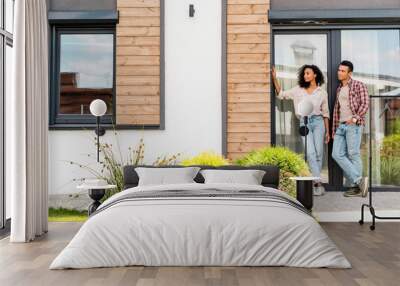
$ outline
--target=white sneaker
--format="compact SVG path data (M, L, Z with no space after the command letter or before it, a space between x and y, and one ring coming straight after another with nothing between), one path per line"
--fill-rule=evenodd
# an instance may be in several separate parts
M364 177L360 180L359 185L359 189L360 187L362 197L366 197L368 193L368 177Z
M324 187L322 186L313 186L313 195L316 196L320 196L324 195L325 191Z
M324 195L326 192L325 187L322 185L319 187L321 190L322 195Z

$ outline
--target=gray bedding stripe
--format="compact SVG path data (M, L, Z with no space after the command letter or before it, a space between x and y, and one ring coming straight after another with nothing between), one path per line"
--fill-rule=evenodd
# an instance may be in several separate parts
M139 201L145 199L179 199L202 198L208 199L215 198L251 199L253 198L258 200L263 199L266 201L280 203L288 205L306 214L311 216L310 211L306 209L303 205L284 196L283 196L265 191L246 189L247 190L233 191L220 190L213 188L212 189L194 190L196 191L184 190L145 191L141 191L124 195L115 200L110 202L105 205L100 206L98 210L92 213L91 217L115 205L128 201Z

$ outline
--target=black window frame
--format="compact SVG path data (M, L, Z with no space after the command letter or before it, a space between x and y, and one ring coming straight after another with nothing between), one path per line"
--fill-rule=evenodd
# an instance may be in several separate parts
M92 128L96 122L95 116L88 114L83 115L77 114L59 114L59 100L60 78L60 43L61 35L66 34L113 34L113 72L112 113L111 115L107 114L101 117L101 123L106 126L112 126L115 121L116 109L116 28L115 24L77 24L53 24L51 28L50 67L50 82L49 105L49 129L57 129L74 128L81 129L87 127Z
M6 129L5 106L6 101L5 97L5 89L6 85L5 81L6 67L6 57L8 56L6 53L7 46L13 48L13 36L14 26L11 32L6 29L6 17L5 0L0 0L0 11L1 15L0 24L0 60L1 64L0 71L0 131L0 213L0 238L8 235L10 231L11 218L7 219L6 210L7 204L6 206L7 197L6 199L5 179L5 133ZM15 16L15 0L13 0L13 19Z

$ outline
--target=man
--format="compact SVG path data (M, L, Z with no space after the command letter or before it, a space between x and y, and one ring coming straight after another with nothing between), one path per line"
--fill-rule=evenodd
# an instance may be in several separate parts
M334 141L333 145L332 158L336 161L343 171L347 183L350 184L348 189L343 195L349 197L360 196L365 197L368 192L368 181L367 177L362 177L362 163L360 153L360 149L363 127L365 124L365 116L368 110L369 104L367 87L364 83L352 79L353 65L350 61L342 61L338 68L338 77L340 84L337 90L335 106L334 105L333 120L332 137Z

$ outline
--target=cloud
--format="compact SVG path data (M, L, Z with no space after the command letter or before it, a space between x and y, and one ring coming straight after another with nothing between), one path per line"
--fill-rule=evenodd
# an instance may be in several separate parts
M113 35L109 34L100 34L92 35L81 34L77 35L62 35L60 68L61 72L75 72L79 74L78 87L112 87L113 79Z

